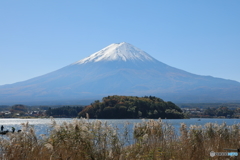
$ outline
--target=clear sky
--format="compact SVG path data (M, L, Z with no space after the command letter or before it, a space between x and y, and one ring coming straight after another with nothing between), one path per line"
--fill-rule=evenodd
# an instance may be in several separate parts
M127 42L145 51L158 60L171 66L193 73L201 75L210 75L216 77L235 80L240 82L240 0L117 0L40 0L36 1L28 0L1 0L0 6L0 85L13 83L26 80L35 77L51 72L84 58L97 51L113 43Z

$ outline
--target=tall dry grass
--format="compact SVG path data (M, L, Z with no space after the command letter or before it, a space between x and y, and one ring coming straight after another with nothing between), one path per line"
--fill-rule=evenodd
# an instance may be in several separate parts
M97 120L89 122L88 120L84 119L79 120L75 120L69 123L65 122L61 125L58 125L54 120L52 126L52 130L49 136L42 135L42 138L37 137L34 131L34 128L27 123L23 125L22 132L18 133L8 133L6 137L1 137L0 142L0 152L2 152L0 158L6 160L85 160L156 160L199 160L222 159L236 159L239 157L210 157L210 151L221 152L227 152L222 149L225 148L240 148L240 124L229 126L224 123L220 125L213 123L209 123L203 126L192 125L189 127L182 123L179 132L176 132L173 126L163 122L160 120L153 120L143 121L134 125L134 132L130 135L128 123L120 133L118 128L110 125L105 122Z

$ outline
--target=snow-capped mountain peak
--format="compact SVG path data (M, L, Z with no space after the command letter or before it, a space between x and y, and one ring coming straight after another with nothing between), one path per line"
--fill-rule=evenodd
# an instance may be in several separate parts
M154 61L156 60L145 52L139 49L128 43L124 42L121 43L114 43L93 54L81 60L74 63L75 64L82 64L90 62L109 61L150 61Z

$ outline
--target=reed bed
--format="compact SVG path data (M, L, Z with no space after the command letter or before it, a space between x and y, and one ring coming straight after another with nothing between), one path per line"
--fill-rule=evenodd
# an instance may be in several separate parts
M58 125L53 119L52 129L48 136L42 135L40 137L36 135L33 127L27 123L22 125L22 132L18 133L9 133L4 137L0 137L0 159L5 160L199 160L222 159L236 159L239 157L210 157L210 151L221 152L227 152L222 149L225 148L240 148L240 124L236 124L231 126L227 126L226 123L221 124L209 123L203 126L192 125L188 127L182 123L180 129L177 133L172 125L162 122L161 119L157 120L144 120L140 123L134 124L133 132L130 132L128 124L125 125L124 129L120 131L116 126L112 126L107 123L99 120L91 121L91 122L86 119L76 119L69 123L65 122L61 125Z

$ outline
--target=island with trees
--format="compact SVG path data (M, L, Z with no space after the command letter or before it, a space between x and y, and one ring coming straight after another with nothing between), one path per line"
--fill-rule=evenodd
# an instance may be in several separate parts
M86 114L88 114L90 118L103 119L129 119L148 118L152 118L154 119L159 118L166 119L164 118L171 119L180 119L184 118L184 114L180 108L173 103L171 102L166 102L161 99L154 96L137 97L135 96L123 96L113 95L115 96L110 96L102 98L102 101L97 100L93 103L92 104L85 107L78 115L80 117L86 117Z
M0 118L47 118L51 117L60 118L67 118L86 117L86 113L90 114L90 118L99 118L97 119L112 118L116 119L119 118L160 118L182 118L180 117L189 118L240 118L240 103L179 103L175 105L171 102L165 102L159 98L152 96L147 97L119 96L110 96L102 98L102 101L96 100L91 104L82 105L78 104L74 105L40 105L30 106L22 104L16 104L11 106L5 105L0 105Z

